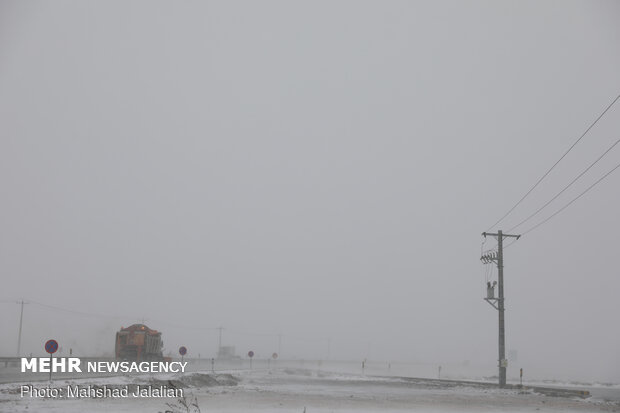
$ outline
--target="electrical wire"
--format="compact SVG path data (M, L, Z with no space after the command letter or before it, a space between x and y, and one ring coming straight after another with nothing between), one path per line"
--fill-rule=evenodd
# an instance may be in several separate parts
M508 215L514 211L517 207L547 176L582 139L617 101L620 99L620 95L618 95L585 131L569 148L542 176L510 210L495 223L489 227L486 232L490 231L494 227L505 219Z
M30 300L28 301L24 301L24 303L33 304L38 306L83 316L104 318L113 319L131 318L136 319L136 317L127 316L111 315L92 313L74 310ZM230 333L238 335L272 337L279 337L279 336L306 342L319 341L325 340L323 338L309 337L303 337L272 333L262 333L243 331L232 329L225 329ZM163 320L152 319L150 320L156 322L159 324L163 324L169 327L190 330L219 330L220 327L202 327L194 325L180 325L175 323L171 323ZM18 303L21 301L9 300L3 301L0 301L0 303Z
M496 252L499 244L497 242L493 247L486 250L481 254L481 256L494 252Z
M128 318L137 319L136 317L128 316L112 315L84 312L47 304L30 300L28 301L24 301L25 304L30 303L39 306L56 310L75 314L83 316L104 318L113 319L117 319ZM150 320L156 322L159 324L164 324L170 327L176 328L198 330L219 330L220 327L202 327L194 325L182 325L161 320L155 319ZM229 334L233 334L251 336L276 337L280 336L284 337L284 334L269 333L251 332L234 329L225 329ZM316 338L288 336L285 337L308 341L317 340ZM21 301L7 300L7 303L18 303Z
M75 314L92 317L109 318L125 318L125 316L116 316L100 314L83 312L64 308L47 304L42 303L35 301L29 300L28 302L39 306L57 310Z
M495 272L496 267L495 263L491 262L485 265L488 265L489 267L489 281L493 279Z
M493 252L497 252L498 250L499 244L497 241L494 246L488 251Z
M527 234L532 231L536 229L560 213L580 198L593 188L617 169L620 168L620 164L618 164L595 182L565 205L550 216L544 220L529 229L522 234L523 235Z
M514 238L511 242L502 248L505 250L518 241L518 239L516 238L515 239Z
M620 142L620 138L612 145L583 171L581 173L545 204L529 216L523 220L513 227L508 230L509 233L529 220L535 216L556 199L586 173L597 163Z
M490 263L484 265L485 269L485 283L489 282L491 280L492 276L492 264L491 266Z
M61 311L89 317L94 317L112 319L139 319L138 317L134 317L126 315L122 316L118 315L110 315L78 311L56 306L43 303L35 301L30 300L26 303L31 303L39 306ZM168 322L163 320L152 319L150 320L156 322L159 324L165 324L171 327L176 328L182 329L205 330L215 330L218 328L212 327L202 327L194 325L181 325L173 323Z

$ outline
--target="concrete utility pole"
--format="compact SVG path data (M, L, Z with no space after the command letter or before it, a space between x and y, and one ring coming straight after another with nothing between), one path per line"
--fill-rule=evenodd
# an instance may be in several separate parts
M21 305L20 320L18 338L17 355L19 358L21 351L21 338L22 332L23 314L24 302L25 301L21 300Z
M219 339L218 352L218 356L221 356L222 340L222 333L223 327L221 326L218 328L219 332Z
M500 229L497 233L481 233L486 238L487 235L496 237L498 244L498 249L497 253L492 252L484 255L479 259L485 263L496 262L498 270L498 298L496 299L487 297L485 300L489 302L492 306L498 310L499 314L499 386L503 388L506 384L506 379L507 361L505 357L505 325L504 314L505 310L504 301L503 274L503 238L510 237L519 239L521 235L515 235L503 234ZM492 302L497 301L497 306Z

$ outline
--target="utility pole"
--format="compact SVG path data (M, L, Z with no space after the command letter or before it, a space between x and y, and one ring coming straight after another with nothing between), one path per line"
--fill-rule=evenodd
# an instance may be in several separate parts
M497 253L492 252L484 255L479 259L485 263L496 262L498 270L498 299L487 297L486 301L499 311L499 338L498 342L499 346L499 387L502 388L506 386L506 379L507 361L505 355L505 323L504 314L505 310L504 301L503 270L503 239L509 237L519 239L520 235L503 234L501 230L496 233L491 233L483 232L482 235L486 238L487 235L496 237L498 244L498 249ZM493 302L494 300L497 304L497 307Z
M222 333L223 327L221 326L218 328L219 332L219 342L217 354L219 358L221 356L222 340Z
M23 314L24 302L25 301L21 300L21 305L20 320L18 338L17 352L17 356L19 357L21 353L21 338L22 332Z

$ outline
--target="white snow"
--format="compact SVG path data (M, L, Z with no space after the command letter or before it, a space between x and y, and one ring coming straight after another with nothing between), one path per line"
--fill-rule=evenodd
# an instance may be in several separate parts
M202 412L298 412L315 413L338 412L403 412L407 411L440 413L449 412L571 412L620 411L620 403L544 396L527 391L507 390L489 387L427 385L409 382L405 379L322 372L298 369L284 369L276 371L237 371L232 374L240 380L238 385L208 385L185 387L185 397L189 400L195 397ZM166 403L177 404L177 400L156 398L52 399L21 397L18 390L23 383L0 384L0 412L63 412L67 413L86 412L164 412L171 409ZM214 377L206 371L197 376L186 375L126 376L56 381L51 386L65 386L69 384L122 386L148 383L152 378L159 381L174 380L184 380L189 383L205 383ZM38 386L46 386L47 382L34 383Z

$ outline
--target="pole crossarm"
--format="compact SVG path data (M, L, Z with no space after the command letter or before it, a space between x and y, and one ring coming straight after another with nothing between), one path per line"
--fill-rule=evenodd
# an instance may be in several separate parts
M511 234L506 234L502 233L502 238L506 238L510 237L519 239L521 237L520 233L519 235ZM493 233L483 232L482 234L485 238L488 236L493 236L497 238L500 234L498 233Z

